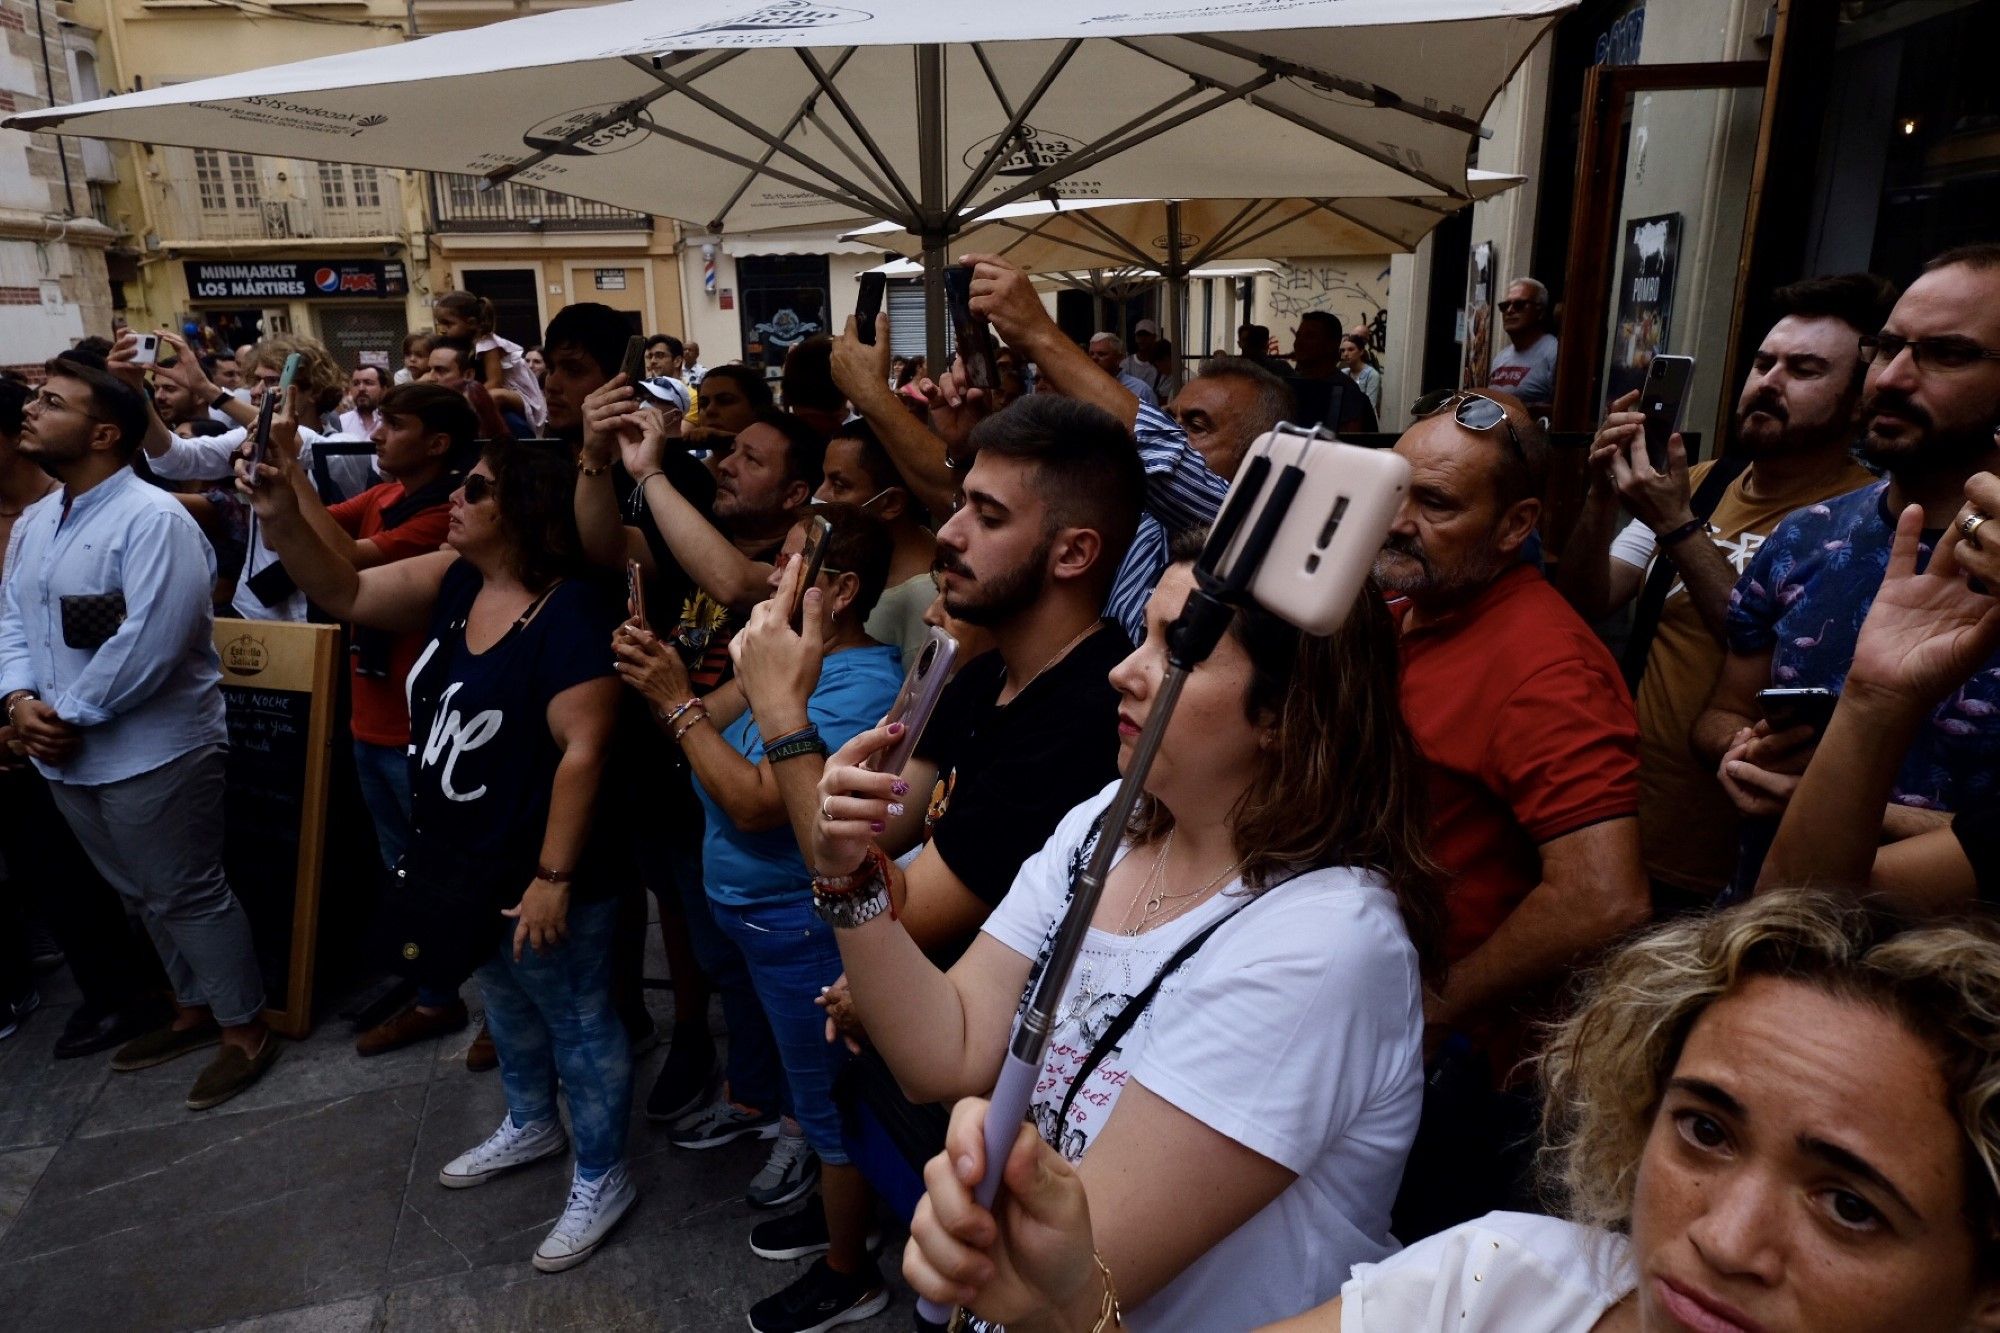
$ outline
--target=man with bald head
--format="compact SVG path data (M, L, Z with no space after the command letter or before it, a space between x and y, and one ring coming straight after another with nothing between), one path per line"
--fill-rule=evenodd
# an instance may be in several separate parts
M1430 769L1431 847L1446 884L1448 982L1426 998L1427 1050L1486 1065L1475 1077L1502 1081L1526 1048L1527 1029L1579 963L1648 917L1649 901L1637 845L1637 724L1617 663L1582 620L1520 553L1540 517L1549 453L1546 436L1511 395L1479 393L1434 397L1395 447L1413 469L1410 487L1374 568L1400 619L1403 712ZM1417 1237L1498 1206L1521 1206L1533 1123L1532 1102L1492 1090L1460 1107L1466 1123L1434 1128L1429 1107L1395 1220L1398 1237Z

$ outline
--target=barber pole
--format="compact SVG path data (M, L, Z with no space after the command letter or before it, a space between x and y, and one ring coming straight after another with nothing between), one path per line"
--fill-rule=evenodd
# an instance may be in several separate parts
M704 291L712 297L716 292L716 269L715 246L704 244L702 248L703 276Z

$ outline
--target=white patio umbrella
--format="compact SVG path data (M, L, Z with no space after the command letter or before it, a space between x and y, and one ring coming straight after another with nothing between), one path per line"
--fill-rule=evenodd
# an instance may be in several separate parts
M1573 0L1132 0L1100 14L1065 0L1017 0L1003 7L918 0L635 0L556 11L408 42L13 116L15 128L516 179L527 184L733 231L892 218L925 239L934 342L942 342L937 282L946 242L987 209L1048 194L1097 197L1466 196L1465 167L1480 115L1526 53Z
M1176 347L1185 341L1185 282L1198 269L1230 258L1379 255L1409 252L1446 217L1469 202L1491 198L1523 182L1524 177L1475 169L1466 172L1466 198L1320 198L1129 200L1060 200L1009 205L971 223L951 242L954 252L995 253L1034 274L1073 270L1123 275L1149 273L1167 284L1166 321ZM923 241L891 220L845 233L844 238L912 256L923 253Z

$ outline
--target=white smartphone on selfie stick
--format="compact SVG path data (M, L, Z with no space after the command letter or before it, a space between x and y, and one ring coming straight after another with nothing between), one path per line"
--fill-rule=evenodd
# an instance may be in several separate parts
M1344 621L1370 572L1409 485L1410 466L1396 453L1341 444L1325 431L1282 424L1256 441L1240 467L1196 566L1197 587L1167 633L1169 666L1125 774L1103 818L1104 830L1088 865L1079 870L1069 906L1013 1035L992 1095L984 1128L987 1163L974 1197L991 1208L1004 1164L1039 1079L1054 1019L1116 853L1188 674L1210 654L1239 608L1253 603L1310 633L1328 635ZM918 1302L925 1317L942 1324L952 1313L927 1301Z

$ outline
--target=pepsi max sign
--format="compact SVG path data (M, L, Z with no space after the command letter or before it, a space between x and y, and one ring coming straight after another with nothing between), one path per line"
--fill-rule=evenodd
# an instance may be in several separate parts
M260 301L274 299L359 298L402 298L409 290L402 262L353 260L276 261L184 263L192 300Z

